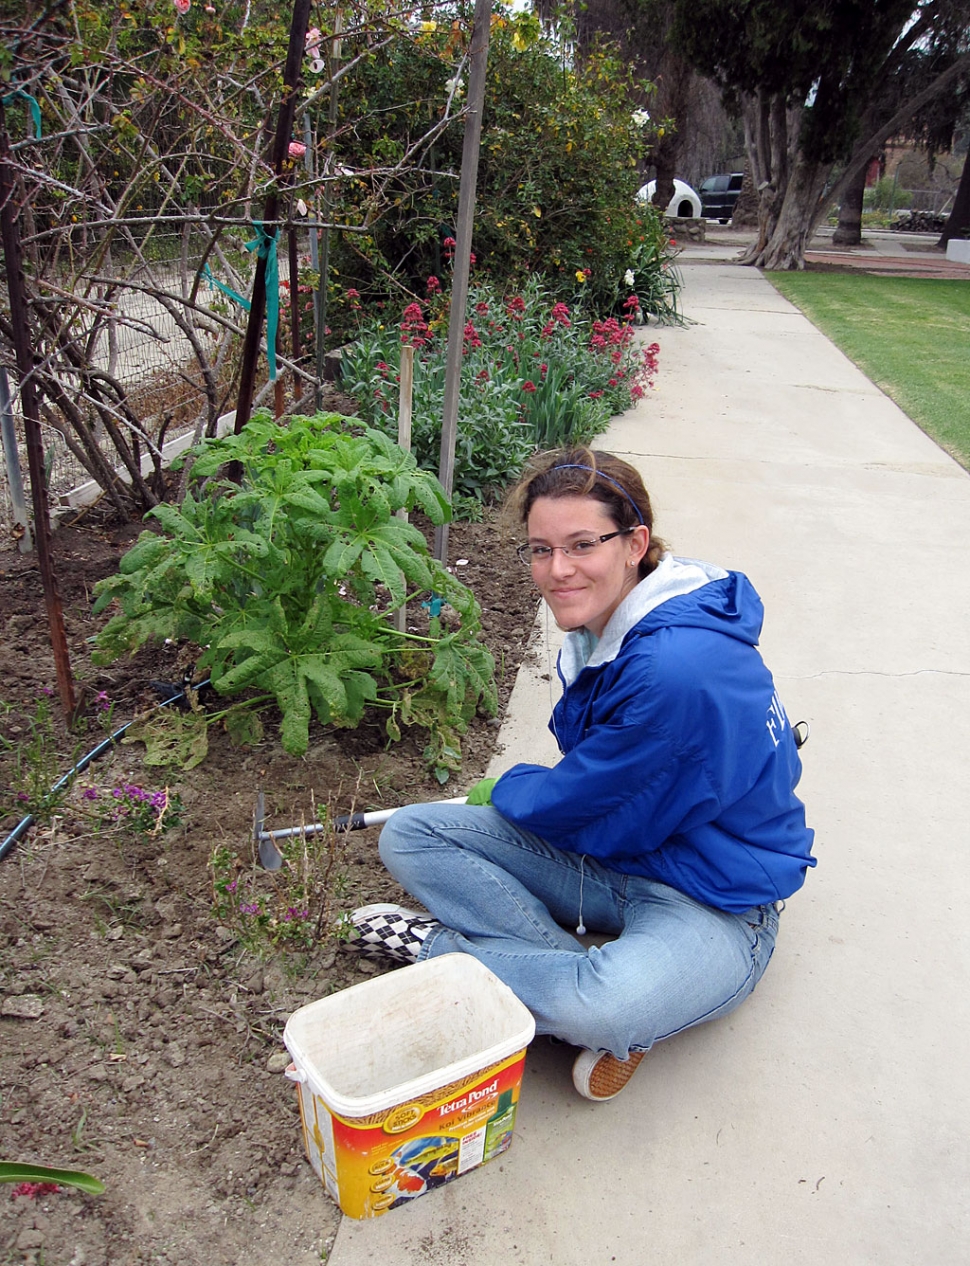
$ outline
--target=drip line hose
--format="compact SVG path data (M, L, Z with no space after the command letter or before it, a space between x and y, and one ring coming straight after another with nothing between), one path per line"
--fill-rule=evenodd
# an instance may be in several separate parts
M117 743L120 738L134 722L134 718L118 728L82 758L52 786L48 795L52 795L59 791L75 777ZM17 842L35 822L35 816L29 813L17 825L0 845L0 861L4 858ZM184 687L177 692L157 705L155 710L170 706L185 698L186 692ZM193 690L198 690L211 682L207 679L192 686Z

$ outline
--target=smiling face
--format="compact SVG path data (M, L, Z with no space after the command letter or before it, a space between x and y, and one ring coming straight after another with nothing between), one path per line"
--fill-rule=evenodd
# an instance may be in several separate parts
M638 565L649 547L649 530L644 526L638 526L628 533L599 544L584 557L567 556L557 547L549 559L532 561L533 579L561 628L569 630L585 627L598 638L621 601L639 582ZM605 505L594 497L566 496L557 498L538 497L527 514L528 540L530 545L570 547L581 541L590 541L618 530Z

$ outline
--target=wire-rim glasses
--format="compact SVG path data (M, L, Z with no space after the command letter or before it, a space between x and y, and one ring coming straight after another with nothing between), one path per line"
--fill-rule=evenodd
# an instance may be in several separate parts
M599 545L617 537L627 535L635 531L633 526L593 538L579 540L568 546L555 546L523 544L516 548L516 555L524 565L547 562L551 560L555 551L558 550L566 557L575 559L589 556Z

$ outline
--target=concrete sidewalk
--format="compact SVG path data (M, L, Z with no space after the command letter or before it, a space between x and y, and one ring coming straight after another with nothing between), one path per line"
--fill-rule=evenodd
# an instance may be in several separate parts
M771 1258L814 1266L953 1264L970 1261L970 1090L968 1084L970 965L970 779L965 771L970 744L970 479L755 271L720 263L703 249L682 259L688 327L655 332L662 349L657 392L613 424L601 444L636 463L654 499L657 529L677 552L746 571L765 600L767 616L762 648L792 719L807 718L813 727L801 785L820 863L785 911L774 962L754 996L736 1014L656 1046L620 1098L597 1106L576 1097L568 1075L573 1051L537 1040L529 1052L513 1147L504 1157L380 1219L343 1223L330 1259L334 1266L515 1263L563 1266L709 1266ZM542 628L533 665L520 672L494 773L519 759L555 759L544 725L551 701Z

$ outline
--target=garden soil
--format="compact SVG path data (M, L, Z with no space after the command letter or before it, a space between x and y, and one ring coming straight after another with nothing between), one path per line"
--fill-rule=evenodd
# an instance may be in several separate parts
M252 828L257 787L265 792L268 825L317 821L322 810L370 809L460 793L485 772L537 608L528 576L491 522L452 525L450 558L483 607L484 638L496 659L500 717L476 717L463 742L463 770L443 789L425 766L421 733L389 745L377 718L350 732L313 726L307 755L296 759L281 750L271 718L257 746L240 749L212 725L207 759L191 770L144 766L142 744L118 743L80 775L68 801L50 820L35 825L0 865L0 1159L86 1170L105 1182L103 1196L0 1188L0 1262L71 1266L230 1266L279 1260L297 1266L326 1260L339 1216L304 1158L295 1089L284 1077L283 1025L295 1008L382 970L330 935L308 953L256 953L214 917L210 857L220 844L237 856L240 876L253 874ZM108 616L91 616L93 585L113 572L142 526L113 521L97 506L56 531L54 549L72 663L83 701L73 733L60 722L44 600L34 555L0 551L0 700L0 747L6 812L2 839L21 816L15 794L32 768L51 784L103 738L108 701L112 729L159 702L150 681L180 682L187 663L184 648L160 645L101 669L91 665L89 640ZM333 912L402 896L378 861L376 829L331 837ZM126 784L178 793L185 808L179 824L153 835L93 826L82 816ZM38 721L38 704L55 718L48 732ZM98 791L99 801L80 801L82 785Z

